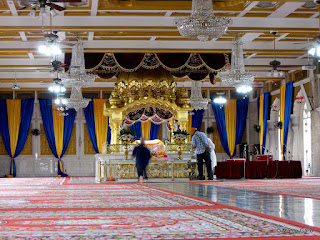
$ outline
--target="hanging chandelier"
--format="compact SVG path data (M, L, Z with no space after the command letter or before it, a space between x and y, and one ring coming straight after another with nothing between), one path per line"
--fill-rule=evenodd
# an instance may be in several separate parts
M78 39L75 45L73 46L72 51L71 64L68 73L63 73L60 75L62 82L65 86L70 87L76 86L82 88L88 87L92 85L96 77L94 74L88 73L85 70L85 63L84 54L83 43Z
M251 84L254 80L254 75L250 73L245 71L244 61L243 54L243 44L240 39L241 38L236 37L235 41L233 42L232 51L231 68L229 69L225 72L219 74L219 76L221 80L225 85L230 86L236 87L238 92L247 93L247 92L252 90Z
M196 110L207 109L208 105L208 99L206 99L202 97L201 86L201 82L199 81L192 81L191 94L190 99L190 103L192 107Z
M212 0L192 0L192 9L190 17L179 18L175 19L175 23L181 35L186 38L199 39L203 43L210 38L219 38L224 34L228 27L232 22L231 18L227 17L218 17L214 16L213 9Z
M72 108L78 111L79 109L86 108L91 100L92 99L89 99L83 98L81 88L77 87L72 87L71 91L71 95L69 99L66 99L66 103L65 104L68 108Z

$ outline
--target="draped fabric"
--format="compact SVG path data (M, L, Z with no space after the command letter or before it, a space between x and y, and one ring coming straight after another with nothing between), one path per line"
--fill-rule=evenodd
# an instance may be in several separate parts
M108 100L106 99L95 99L93 100L94 104L94 113L95 125L95 129L97 141L97 146L100 154L101 153L103 152L102 145L106 142L108 129L108 118L103 115L104 105Z
M186 129L189 134L191 132L192 124L192 115L188 115L187 129ZM191 141L191 135L188 135L187 138L187 142L190 143Z
M283 160L285 160L286 147L287 143L289 126L290 122L290 117L292 108L293 92L293 82L290 82L285 85L281 86L280 93L280 120L282 123L282 127L280 130L281 145L281 149L283 157Z
M18 140L20 127L21 111L21 100L17 99L19 100L7 100L7 107L8 123L10 140L11 156L14 156Z
M66 150L70 140L74 124L76 113L73 109L67 111L68 115L66 116L60 116L59 111L55 109L55 107L52 102L52 100L44 99L39 99L41 115L42 115L43 124L46 136L48 143L53 155L58 159L58 176L64 176L62 177L68 176L63 170L63 166L61 160Z
M247 98L243 99L238 99L236 109L237 107L237 118L236 123L237 121L236 132L236 145L241 143L246 125L247 115L248 113L249 99Z
M155 124L152 122L151 121L150 136L150 140L158 139L157 138L160 126L160 124Z
M138 121L134 123L130 126L130 129L135 133L135 137L134 140L139 140L142 136L141 122L139 121Z
M19 100L0 100L0 130L5 147L6 150L11 158L10 169L10 173L6 176L11 177L16 177L16 168L14 158L20 154L23 149L29 133L32 117L33 111L34 99L27 99L23 100L17 99Z
M85 53L85 64L87 70L96 71L99 76L103 78L109 78L114 76L117 72L121 71L132 72L137 70L141 67L147 69L153 69L161 67L171 72L175 75L178 74L187 75L194 80L201 80L206 77L210 73L220 71L224 69L229 62L229 57L225 54L215 54L175 53L107 53L103 54L95 53ZM70 64L71 54L66 52L65 57L66 71Z
M204 112L204 109L200 109L202 110L193 110L192 121L192 128L196 128L200 131L201 129Z
M225 114L224 105L216 104L212 103L212 106L215 117L216 122L219 135L222 146L227 154L230 156L230 154L228 144L228 140L226 128L225 119Z
M85 117L87 128L89 136L90 139L93 147L96 153L100 153L99 152L97 144L97 140L95 130L94 113L93 101L90 101L87 107L83 109Z
M239 99L237 100L228 100L225 105L215 104L213 102L212 106L216 121L221 143L226 153L232 158L235 154L235 146L241 143L246 123L248 109L249 99Z
M237 114L236 110L237 110L236 106L237 108L236 100L233 99L228 101L227 102L225 105L225 119L227 135L228 140L228 144L230 155L231 156L235 155L234 154L235 146L236 140L235 142L236 134Z
M103 111L104 105L107 100L108 99L95 99L92 101L90 101L87 107L83 109L86 121L89 136L93 147L96 153L102 153L103 151L103 143L107 141L109 144L111 140L111 129L109 125L109 118L103 115Z
M145 122L141 122L142 135L145 140L150 140L150 135L151 125L151 121L149 120Z
M259 136L260 144L260 153L263 154L264 154L265 150L266 140L267 130L268 110L269 106L269 102L270 92L267 92L263 94L257 99L258 113L258 120L260 128Z

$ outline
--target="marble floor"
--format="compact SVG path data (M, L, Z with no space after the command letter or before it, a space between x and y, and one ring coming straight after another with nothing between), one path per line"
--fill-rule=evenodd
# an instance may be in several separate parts
M320 227L320 200L310 198L296 197L285 195L258 192L220 187L197 184L190 182L152 182L148 183L145 183L151 186L176 192L217 202L223 204L257 212L298 222L311 226Z

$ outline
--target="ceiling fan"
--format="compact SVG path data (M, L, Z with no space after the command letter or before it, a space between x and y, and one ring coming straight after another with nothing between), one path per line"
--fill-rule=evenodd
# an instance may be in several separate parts
M54 3L60 2L64 3L69 2L81 2L81 0L20 0L21 5L25 6L21 8L18 10L23 10L31 7L32 9L30 13L31 16L35 16L36 10L38 8L40 8L40 15L45 13L46 6L48 6L50 7L50 11L53 11L52 14L53 14L54 10L62 11L66 9L66 8L56 4Z
M17 84L16 73L15 71L15 78L13 86L11 88L14 90L19 90L20 88L21 87Z

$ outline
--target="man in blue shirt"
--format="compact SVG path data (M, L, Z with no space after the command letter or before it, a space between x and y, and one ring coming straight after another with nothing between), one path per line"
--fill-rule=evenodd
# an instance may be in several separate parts
M151 157L151 154L149 150L144 144L144 140L142 137L140 140L140 145L134 148L133 153L132 152L133 157L136 157L136 165L138 176L139 182L142 183L143 183L143 175L147 180L147 175L146 168L148 164Z
M208 144L207 136L203 133L198 131L195 127L191 129L191 134L193 135L191 141L191 145L195 148L195 152L197 156L198 169L200 180L204 180L205 178L203 172L203 160L205 160L206 168L207 168L208 178L209 180L213 180L213 174L211 166L210 151L206 151L206 147L209 147Z

